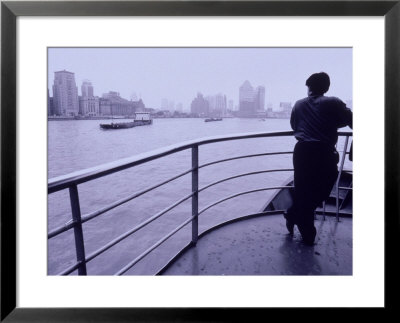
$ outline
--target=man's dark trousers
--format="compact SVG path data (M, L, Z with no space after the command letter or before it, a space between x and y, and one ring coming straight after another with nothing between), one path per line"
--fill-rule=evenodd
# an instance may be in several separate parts
M293 154L294 176L294 199L293 204L287 212L286 219L297 225L304 241L309 244L313 244L316 232L314 225L314 212L317 207L328 198L337 177L338 173L337 165L338 161L338 154L335 148L322 142L312 141L303 141L296 144Z

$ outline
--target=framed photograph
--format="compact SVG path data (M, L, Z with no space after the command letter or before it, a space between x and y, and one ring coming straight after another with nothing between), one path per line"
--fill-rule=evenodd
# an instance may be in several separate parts
M233 321L239 313L248 316L274 308L370 308L396 310L393 292L398 284L394 269L398 229L398 143L400 11L399 1L143 1L39 2L3 1L1 8L2 23L1 176L1 321L172 321Z

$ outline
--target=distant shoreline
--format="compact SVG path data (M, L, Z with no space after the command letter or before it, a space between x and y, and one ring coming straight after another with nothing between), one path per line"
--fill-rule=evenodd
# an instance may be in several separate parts
M135 118L133 116L125 117L120 116L116 117L108 116L88 117L70 117L58 116L56 117L48 116L48 121L73 121L78 120L76 121L83 120L108 120L112 119L116 120L121 119L131 119Z
M118 120L131 119L135 118L133 116L127 117L118 116L120 117L103 116L99 116L97 117L48 117L48 121L71 121L92 120L110 120L112 119L117 121ZM199 119L204 119L207 117L162 117L152 116L152 119L186 119L190 118ZM286 117L262 117L264 118L256 117L246 117L241 119L289 119ZM227 119L238 118L240 117L223 117L223 119Z

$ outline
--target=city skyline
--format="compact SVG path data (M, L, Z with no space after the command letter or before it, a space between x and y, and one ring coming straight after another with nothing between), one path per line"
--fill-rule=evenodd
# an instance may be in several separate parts
M90 80L94 89L94 95L101 97L103 93L111 91L119 92L122 97L130 98L132 94L139 95L149 108L161 108L161 101L165 98L182 103L183 111L189 111L191 102L198 92L208 95L215 93L222 93L237 106L239 102L238 88L246 81L265 87L265 103L272 103L275 109L279 109L280 102L294 102L306 96L305 80L313 72L326 71L331 76L331 88L326 95L339 97L344 101L352 99L352 48L346 48L48 48L48 85L51 92L54 79L54 72L64 70L74 72L78 88L85 80Z

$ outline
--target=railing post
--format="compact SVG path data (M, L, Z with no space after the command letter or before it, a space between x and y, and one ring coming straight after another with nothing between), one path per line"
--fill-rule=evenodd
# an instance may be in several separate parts
M198 166L199 162L198 155L198 145L196 145L192 147L192 194L193 192L192 201L192 243L196 245L198 238L198 177L199 179L198 172Z
M83 234L81 218L81 213L80 209L79 196L78 192L77 185L73 185L69 187L71 207L72 213L72 217L74 224L74 232L76 252L77 261L81 263L78 268L78 275L87 275L86 265L85 258L85 252Z
M346 136L344 147L340 164L338 176L336 183L336 219L338 223L339 221L339 184L341 176L343 170L344 162L346 155L349 137L350 136Z

